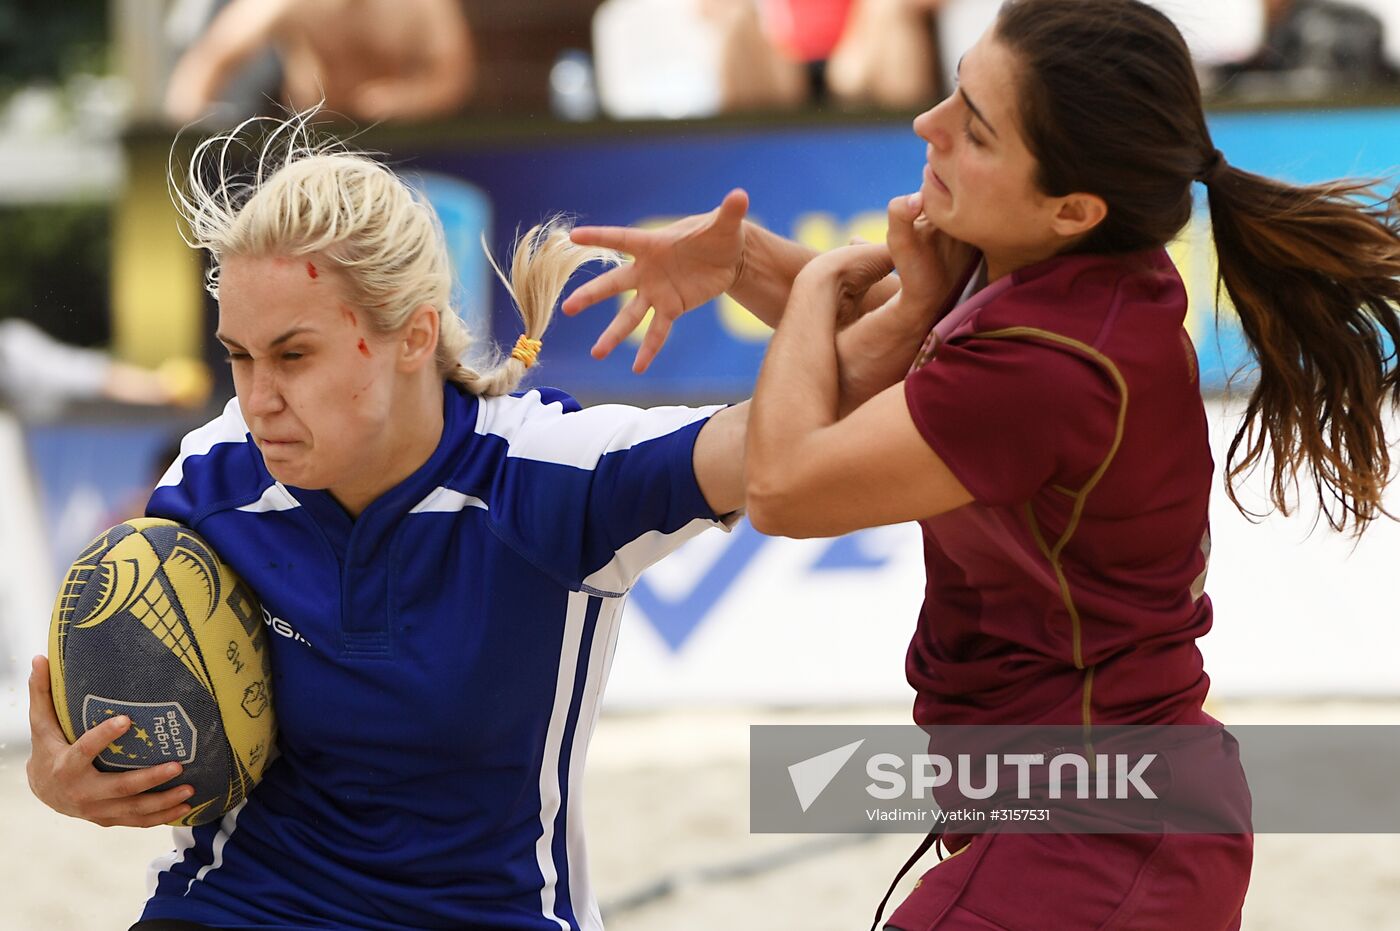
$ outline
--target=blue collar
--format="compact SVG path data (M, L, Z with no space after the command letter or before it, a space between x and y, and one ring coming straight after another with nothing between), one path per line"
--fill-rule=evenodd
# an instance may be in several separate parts
M388 542L388 538L403 516L452 475L463 456L467 455L474 435L475 411L478 399L468 394L453 382L444 384L443 430L436 447L429 459L412 474L370 503L357 519L353 519L328 491L288 487L343 561L350 554L356 562L367 561Z

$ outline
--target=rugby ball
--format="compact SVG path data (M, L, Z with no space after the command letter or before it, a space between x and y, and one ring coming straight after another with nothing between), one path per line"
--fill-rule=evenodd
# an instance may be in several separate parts
M276 732L271 693L271 671L260 608L249 589L198 534L170 520L143 518L117 525L97 537L68 570L52 614L49 647L53 697L59 720L70 743L89 729L118 714L131 718L131 729L100 752L94 763L102 771L117 772L177 761L185 765L182 774L151 791L191 784L190 810L177 824L195 825L213 821L242 802L261 777L274 746Z

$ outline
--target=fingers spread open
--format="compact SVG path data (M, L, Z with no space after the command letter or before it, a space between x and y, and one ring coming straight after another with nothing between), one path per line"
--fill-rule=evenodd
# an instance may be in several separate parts
M635 267L632 263L627 263L598 276L573 291L563 303L560 309L567 315L574 315L599 302L635 288L637 276Z
M598 339L591 351L594 358L601 359L608 355L638 327L650 306L647 300L638 293L631 298L618 313Z
M599 246L630 253L637 244L636 235L639 231L629 227L605 226L577 226L570 231L570 238L576 244L588 246Z
M668 337L672 324L672 318L658 314L653 315L651 323L644 337L633 364L633 373L640 374L645 372L660 350Z

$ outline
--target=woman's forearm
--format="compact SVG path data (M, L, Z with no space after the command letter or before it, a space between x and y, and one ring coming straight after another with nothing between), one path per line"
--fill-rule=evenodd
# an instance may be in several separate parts
M788 303L794 281L803 268L818 255L816 251L745 220L744 227L744 249L741 269L728 294L771 328L776 328ZM873 286L860 304L860 311L864 313L881 306L898 290L898 280L891 276Z
M891 274L875 284L858 302L859 318L845 327L837 319L836 347L839 397L838 416L842 417L905 376L935 319L937 307L925 304L913 306L898 300L899 278ZM759 227L745 223L744 267L729 294L775 330L793 296L793 283L800 271L820 253Z
M838 420L839 380L835 343L834 306L839 302L839 284L833 276L808 276L793 289L791 313L777 332L765 356L749 414L746 450L746 479L751 519L755 506L761 511L774 510L799 481L795 480L804 463L800 446L811 434Z
M745 220L743 253L740 271L728 293L769 327L776 329L781 319L796 275L819 253Z
M838 416L842 418L882 391L902 380L908 372L937 317L936 309L930 305L909 307L896 296L881 307L866 314L853 324L837 333L835 338L839 373L839 397Z

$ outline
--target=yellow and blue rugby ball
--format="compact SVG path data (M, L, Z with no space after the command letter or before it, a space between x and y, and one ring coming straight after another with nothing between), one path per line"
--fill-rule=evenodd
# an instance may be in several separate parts
M217 819L243 801L262 775L274 747L276 731L271 692L271 670L260 608L249 589L198 534L170 520L143 518L122 523L97 536L67 572L52 615L49 646L52 689L57 715L70 743L111 716L127 715L133 723L128 733L107 746L94 762L101 771L118 772L176 761L184 764L183 774L151 791L192 784L191 810L177 823L194 826Z

